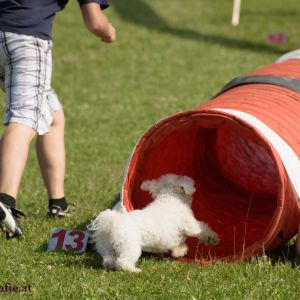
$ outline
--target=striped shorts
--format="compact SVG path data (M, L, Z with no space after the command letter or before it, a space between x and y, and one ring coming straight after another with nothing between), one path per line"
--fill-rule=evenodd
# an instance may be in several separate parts
M52 57L51 51L52 47L52 41L48 40L43 40L35 37L8 32L0 32L0 87L4 90L6 98L6 106L4 120L4 124L15 122L24 124L32 128L40 135L47 133L53 120L51 113L63 108L55 92L51 87Z

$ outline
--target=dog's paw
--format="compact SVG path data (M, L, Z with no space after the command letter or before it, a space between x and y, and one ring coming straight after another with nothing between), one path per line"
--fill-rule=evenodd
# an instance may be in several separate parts
M103 260L102 265L104 269L109 270L116 270L116 258L112 256L108 256L110 257L104 257Z
M142 270L141 269L134 266L127 266L125 267L119 268L119 270L125 271L133 273L140 273Z
M135 273L140 273L142 270L139 268L133 267L135 268L133 268L127 271L129 271Z
M219 236L214 232L213 231L209 233L211 234L203 235L201 237L201 239L206 246L213 246L218 244L220 240Z
M179 246L172 249L171 248L171 253L172 257L177 258L182 257L186 255L188 251L188 246L185 244L181 244L183 245L179 245Z
M141 269L137 268L134 263L121 259L117 259L116 264L116 269L119 270L131 272L133 273L137 273L141 272Z

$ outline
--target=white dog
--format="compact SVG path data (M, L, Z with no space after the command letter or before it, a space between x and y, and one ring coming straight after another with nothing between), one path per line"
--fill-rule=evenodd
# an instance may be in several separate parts
M195 191L194 182L190 177L171 174L166 174L155 180L147 180L142 183L141 189L150 192L154 200L144 208L140 210L139 209L124 213L108 209L100 213L94 221L90 224L89 229L93 231L93 238L96 244L97 252L103 257L103 267L112 270L125 270L133 272L137 272L142 271L134 266L141 255L142 251L154 253L166 253L170 251L172 256L176 258L186 255L188 248L185 241L188 236L197 237L206 245L214 245L218 243L219 239L217 234L209 228L207 224L196 220L191 209L192 196Z

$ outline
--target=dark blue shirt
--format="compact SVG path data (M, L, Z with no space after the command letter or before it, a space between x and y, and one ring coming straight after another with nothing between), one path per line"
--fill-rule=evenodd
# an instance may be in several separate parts
M63 9L69 0L0 0L0 31L5 31L29 35L44 39L51 39L52 26L55 14ZM109 6L107 0L77 0L80 5L88 3L98 3L104 9Z

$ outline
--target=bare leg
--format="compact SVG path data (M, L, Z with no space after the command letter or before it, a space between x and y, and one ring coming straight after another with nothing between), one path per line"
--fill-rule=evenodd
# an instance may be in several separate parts
M47 134L37 137L36 150L39 163L44 182L46 186L49 199L58 199L64 197L64 187L65 165L65 155L64 132L64 128L65 122L63 110L58 110L53 113L53 122Z
M16 123L10 123L5 130L0 142L0 192L4 193L16 198L21 180L22 175L26 164L30 143L36 134L34 130L27 126L22 124Z

